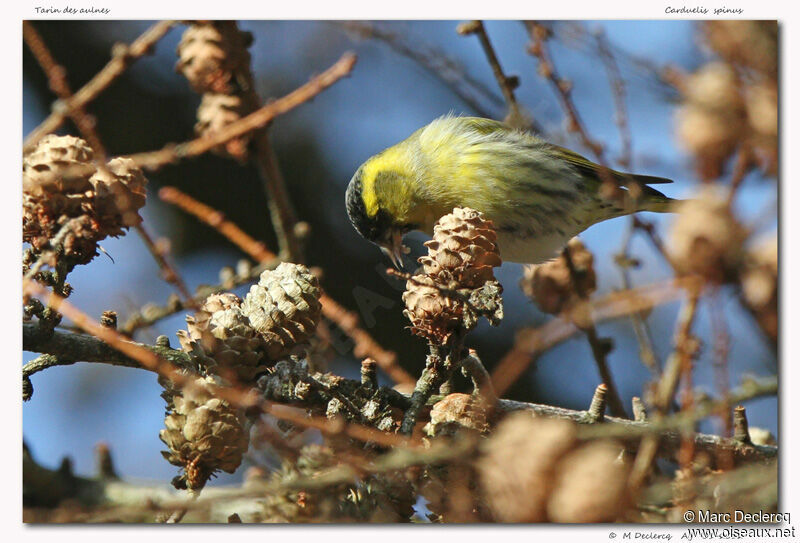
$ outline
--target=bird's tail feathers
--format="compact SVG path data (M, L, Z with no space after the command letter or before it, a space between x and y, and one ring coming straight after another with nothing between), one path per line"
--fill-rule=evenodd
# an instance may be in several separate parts
M638 211L646 211L662 213L674 212L676 207L682 200L673 199L666 196L659 191L649 186L641 185L643 193L639 206Z

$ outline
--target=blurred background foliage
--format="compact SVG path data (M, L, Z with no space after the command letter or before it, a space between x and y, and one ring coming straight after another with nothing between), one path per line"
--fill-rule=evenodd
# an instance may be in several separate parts
M343 204L344 188L360 162L447 112L504 118L504 103L477 39L456 35L457 21L370 22L414 48L437 51L454 60L467 76L489 90L473 104L464 101L436 75L379 40L369 39L337 22L243 21L239 26L255 35L251 53L258 94L264 99L284 95L333 63L346 50L355 50L360 58L352 75L272 124L271 135L298 217L310 224L312 233L306 251L308 263L323 270L322 285L333 298L359 313L365 326L381 345L398 353L403 367L417 375L424 365L425 343L408 332L400 295L404 284L381 273L389 263L351 228ZM552 22L557 38L550 46L561 76L573 81L573 98L591 135L606 146L608 157L618 158L622 147L616 125L613 93L590 33L602 28L614 48L627 88L627 105L633 145L632 171L675 179L664 191L671 197L688 197L697 181L689 159L676 143L674 121L677 93L657 77L654 68L671 64L692 72L711 55L700 45L698 24L687 21ZM77 474L93 472L93 444L108 441L121 476L165 480L175 472L161 457L158 435L165 408L153 373L88 363L51 369L34 377L37 395L23 407L24 440L43 465L56 466L63 455L72 456ZM262 189L255 168L208 154L149 174L148 203L142 213L150 230L170 240L173 260L190 286L218 283L218 271L244 257L215 231L157 199L158 188L171 184L219 210L253 236L276 248ZM157 46L154 55L139 60L89 107L110 156L157 149L168 143L191 139L199 97L175 70L175 51L182 29L177 26ZM120 321L147 302L163 303L171 291L138 235L104 241L107 253L70 274L73 304L95 317L108 308L119 311ZM505 397L581 409L586 408L599 378L587 341L578 335L542 355ZM35 26L67 72L71 88L78 89L106 63L113 43L130 42L152 23L147 21L36 21ZM536 60L525 51L530 39L521 22L489 21L485 24L505 71L521 78L517 97L549 139L588 154L565 129L562 110L547 82L536 73ZM730 333L729 375L733 386L745 375L775 375L777 357L730 287L723 287L716 298ZM512 345L516 331L548 320L520 291L521 265L505 264L496 274L505 289L506 318L498 329L483 326L468 337L468 346L477 348L489 371ZM639 360L638 344L627 318L598 325L600 334L614 339L609 361L623 400L640 394L651 374ZM612 257L619 249L628 223L622 218L597 225L580 236L594 254L600 295L621 288L621 277ZM53 99L42 71L28 51L23 51L24 135L43 120ZM744 221L760 216L777 197L776 185L751 172L737 198L737 210ZM630 252L643 263L631 276L638 287L671 277L668 266L643 236L636 236ZM670 349L678 302L656 308L649 316L657 356L663 361ZM767 398L748 403L749 424L777 432L777 399ZM713 395L715 390L712 345L705 344L696 363L695 385ZM178 344L174 332L184 327L184 312L139 333L137 339L151 342L162 333ZM332 363L330 370L351 377L358 374L360 364L346 351ZM713 337L706 297L699 308L696 334L703 339ZM412 235L413 257L422 254L423 235ZM649 215L663 232L672 218ZM717 421L709 421L700 429L719 433ZM239 474L219 477L217 484L240 478ZM776 215L768 220L768 229L778 227ZM69 124L61 133L78 134ZM34 357L24 352L23 363Z

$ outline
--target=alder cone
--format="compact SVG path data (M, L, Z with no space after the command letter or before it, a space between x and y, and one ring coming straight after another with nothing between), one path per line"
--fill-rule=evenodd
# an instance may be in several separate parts
M274 362L290 355L297 346L307 343L314 334L321 317L320 289L318 280L305 265L291 263L281 263L274 271L267 270L261 274L258 284L252 286L241 307L242 314L248 318L250 324L263 339L267 357Z
M117 236L123 234L122 229L140 224L142 219L138 212L146 203L146 187L147 181L142 171L133 160L121 156L108 162L106 170L97 170L90 180L95 192L93 208L94 214L101 227L106 235Z
M500 266L501 262L497 245L497 238L492 221L483 219L482 213L468 208L456 208L451 213L442 217L434 227L433 239L425 243L429 254L419 259L424 274L430 276L442 284L455 283L461 288L479 288L487 281L494 280L493 267Z
M259 376L267 371L270 365L266 357L263 339L250 324L249 320L241 311L242 300L236 295L228 293L210 295L195 316L186 318L188 330L177 332L183 350L189 352L197 369L204 372L219 375L229 381L233 381L243 384L253 384Z
M34 150L23 159L23 241L30 243L35 252L44 250L65 224L74 219L84 219L75 222L63 241L63 254L71 265L88 263L97 253L97 243L108 236L122 236L126 228L139 224L142 220L137 211L145 205L147 179L131 159L115 158L99 170L94 163L94 152L84 140L70 136L48 135L41 139Z
M678 271L684 274L698 274L711 283L718 284L735 281L743 263L745 254L743 246L749 232L734 216L727 201L727 190L720 186L704 186L694 198L681 202L676 210L677 216L670 230L667 243L667 250Z
M480 212L467 208L455 208L452 213L441 217L434 227L433 239L425 243L429 254L420 258L421 269L407 282L403 300L406 306L404 313L411 323L411 332L436 343L445 343L459 330L466 331L474 328L480 315L486 316L494 325L502 318L501 287L494 277L493 268L501 264L492 222L483 218Z
M483 497L498 522L543 522L547 520L548 498L553 488L553 480L557 464L564 455L576 446L576 429L573 423L560 419L537 418L526 412L520 411L509 415L500 422L482 447L482 454L476 463Z
M161 453L170 463L183 468L184 473L173 482L176 486L196 490L201 489L216 471L232 473L238 468L249 445L249 432L243 410L234 407L230 403L214 396L212 386L218 383L211 377L200 377L193 382L193 386L180 391L172 391L168 400L168 412L165 418L165 428L161 430L159 436L169 449Z
M626 484L629 472L629 465L617 460L624 447L619 443L608 440L593 441L566 454L557 466L553 479L552 491L548 497L547 510L549 521L560 523L588 523L613 522L621 516L630 500Z
M236 74L249 70L250 56L247 49L253 37L248 33L240 31L233 22L218 21L213 23L193 24L185 30L177 49L179 59L175 69L184 75L194 90L199 93L210 92L224 94L233 94L238 90L239 84L236 80Z
M570 240L567 246L573 266L576 272L573 278L568 264L563 254L551 260L538 265L526 266L520 285L524 293L535 302L540 309L544 312L557 315L575 305L580 300L580 293L588 295L596 291L596 276L593 264L593 255L577 237Z
M23 158L23 192L32 195L40 195L44 193L71 193L78 194L92 187L88 180L94 173L96 169L94 165L94 153L88 143L82 139L71 136L59 136L51 134L43 137L38 143L35 149Z
M250 112L240 95L205 93L202 98L201 103L197 111L197 122L194 128L196 134L200 136L210 136L242 118ZM248 155L248 145L253 136L249 133L229 140L223 144L211 150L215 153L235 159L241 162L247 161Z

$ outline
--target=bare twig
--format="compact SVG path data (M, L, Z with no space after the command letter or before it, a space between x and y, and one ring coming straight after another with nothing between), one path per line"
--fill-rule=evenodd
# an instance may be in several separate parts
M233 222L226 218L223 213L193 198L175 187L165 186L159 190L158 195L161 200L177 207L199 219L217 231L257 261L261 262L277 258L275 254L270 251L263 242L256 240L247 234Z
M611 412L616 416L622 417L626 415L624 407L610 371L607 361L607 355L611 350L613 344L609 338L600 338L593 322L581 327L585 333L601 378L607 390L608 402ZM562 254L568 268L572 285L581 300L588 301L590 296L582 287L582 283L578 278L578 274L571 256L569 246L566 246L563 250Z
M699 289L690 289L686 300L680 311L676 325L674 344L674 351L667 361L664 373L658 384L655 397L653 403L660 413L666 413L674 397L682 370L691 363L692 358L696 353L697 346L691 335L691 330L694 323L699 297Z
M629 168L632 164L632 139L625 102L626 96L625 84L615 57L604 31L599 28L595 35L600 56L605 66L611 86L614 99L615 108L614 121L619 130L622 147L621 155L618 159L619 165Z
M687 366L691 372L692 358L696 351L696 345L691 336L691 329L695 319L699 295L699 288L688 289L688 298L682 307L676 324L675 343L675 349L667 361L665 369L657 385L653 402L657 412L653 418L654 423L658 424L665 416L673 400L681 374L686 375ZM650 435L645 437L635 459L628 481L628 486L634 491L638 490L645 481L656 455L659 440L657 436ZM685 447L689 441L682 435L682 441ZM695 451L694 442L691 441L691 451ZM692 414L692 411L683 411L682 414Z
M184 299L184 307L193 307L195 304L192 296L184 281L178 272L168 261L166 256L154 241L146 229L143 224L138 224L135 228L144 242L148 250L155 260L161 271L162 278L167 282L175 286Z
M457 32L462 35L476 34L479 40L508 107L508 114L505 121L513 126L524 128L530 128L530 123L526 119L515 96L514 91L519 85L519 78L515 76L506 76L501 66L495 50L492 45L482 21L476 20L460 24L457 28Z
M303 262L304 258L295 231L297 219L286 190L286 184L277 162L277 157L272 147L265 127L257 131L255 141L257 150L255 160L260 175L263 181L265 192L268 197L268 205L274 231L279 245L279 254L294 262Z
M48 78L50 88L62 101L67 100L71 97L72 93L69 86L65 69L56 62L43 40L30 21L23 21L23 37L26 43ZM67 115L71 118L97 155L100 163L105 164L106 151L95 131L95 120L85 112L82 106L77 106L67 111Z
M713 340L713 356L714 379L717 390L717 394L724 398L728 396L730 377L728 363L728 358L730 347L730 338L724 310L722 306L723 302L719 289L714 289L708 298L709 304L709 310ZM721 434L729 437L733 430L733 422L731 416L730 404L719 411L721 426Z
M473 78L454 60L449 57L443 52L417 40L408 40L404 35L390 31L385 26L363 21L348 21L339 24L346 30L367 38L373 38L381 41L397 53L416 62L429 73L441 81L479 116L493 118L496 112L503 106L503 99L480 81ZM496 108L495 112L488 110L481 104L482 100L490 103Z
M657 378L661 371L660 362L655 353L651 331L648 325L644 312L633 312L630 317L639 348L639 353L641 361ZM630 256L630 244L636 229L635 224L635 215L629 217L628 227L624 236L620 251L614 255L615 262L619 268L622 279L623 290L631 290L632 286L629 269L638 265L638 261Z
M71 97L60 102L58 107L37 127L26 138L23 147L23 154L31 151L42 137L58 129L70 113L84 107L93 100L115 80L137 59L151 52L153 47L171 28L175 23L171 21L159 21L128 46L116 44L112 50L112 58L107 65Z
M335 64L319 75L314 77L307 83L281 98L265 105L256 111L226 126L213 134L179 144L170 144L160 150L127 156L144 169L157 170L166 165L175 163L182 159L198 156L230 140L263 127L277 117L308 101L344 77L349 75L356 61L356 56L352 53L345 53Z
M539 62L539 74L550 82L556 93L569 122L568 129L578 134L585 147L592 151L597 158L599 163L607 169L608 167L604 154L603 146L591 138L586 130L571 96L571 84L566 80L560 77L550 56L546 43L550 30L539 22L527 21L526 25L532 38L532 42L528 50Z
M728 204L731 205L743 181L750 169L753 163L752 152L748 144L742 144L738 151L731 179L730 188L728 194Z

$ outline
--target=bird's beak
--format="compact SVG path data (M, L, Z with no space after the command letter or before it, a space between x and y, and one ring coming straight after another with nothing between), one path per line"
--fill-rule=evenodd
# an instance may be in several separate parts
M403 236L403 232L399 230L393 230L390 236L386 241L379 244L379 246L384 254L391 260L396 269L401 270L403 269L403 255L409 253L410 249L402 244L402 240Z

